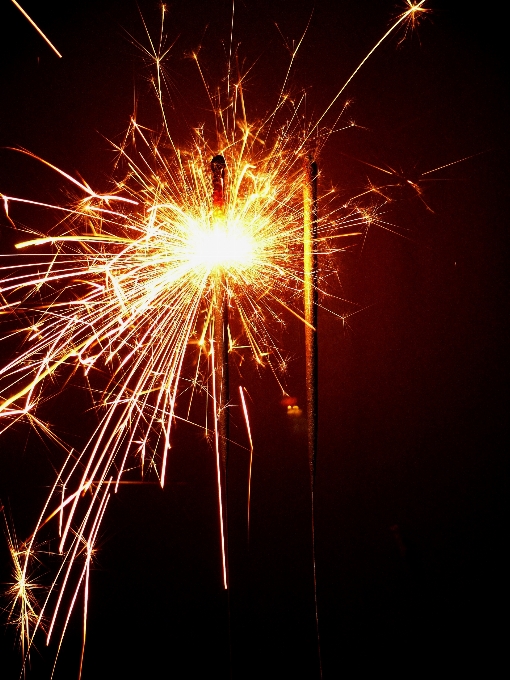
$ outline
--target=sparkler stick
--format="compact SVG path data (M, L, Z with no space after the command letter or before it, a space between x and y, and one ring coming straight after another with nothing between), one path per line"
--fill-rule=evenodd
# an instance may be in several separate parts
M304 287L305 346L308 456L309 461L311 500L312 558L313 564L314 599L320 676L322 679L322 664L319 632L316 571L315 542L314 500L317 446L318 392L318 343L317 339L318 303L318 266L317 243L317 223L318 219L317 204L317 165L310 154L304 160L303 208L304 228L303 238L304 252L303 275Z
M316 246L317 232L317 165L309 155L304 162L304 170L305 176L303 192L304 208L304 301L305 333L306 371L307 415L308 452L311 480L315 479L317 439L317 320L318 298L318 259Z
M223 155L212 158L212 219L208 163L204 164L205 137L201 133L183 155L172 140L163 104L161 59L165 55L151 44L157 72L157 95L173 157L165 158L136 120L132 120L133 145L115 146L131 172L110 194L100 194L49 163L39 158L86 194L71 208L1 195L7 217L11 201L63 211L69 215L69 230L25 241L16 247L51 245L51 258L22 265L19 272L11 265L1 286L0 314L30 313L27 347L0 371L3 380L0 413L10 423L22 418L38 423L33 412L43 398L43 383L65 371L105 369L111 378L99 399L91 389L102 419L81 453L70 454L51 491L27 550L12 555L17 567L12 611L18 618L25 659L47 611L51 620L47 640L64 620L59 648L81 588L85 590L84 614L86 618L90 563L111 485L137 483L122 479L128 457L138 457L143 474L146 457L163 486L176 403L186 349L199 336L200 358L207 335L209 340L220 529L224 587L227 603L230 596L228 566L227 501L229 348L249 349L259 365L278 366L273 357L285 362L272 336L271 324L284 324L282 309L292 314L305 324L307 405L315 614L320 670L322 674L318 618L315 558L314 494L317 446L317 318L319 277L317 251L330 235L317 236L317 166L311 157L305 158L304 183L300 157L304 146L362 65L398 25L419 15L423 2L406 1L409 7L369 53L317 121L306 128L304 138L300 123L304 97L293 105L284 91L296 53L295 49L276 108L264 122L251 124L246 117L241 75L233 88L228 79L229 108L217 107L196 59L214 111L220 147L228 154L229 175ZM29 576L39 530L58 516L62 563L40 608L32 594ZM349 204L328 211L335 229L378 221L369 213ZM238 346L229 336L229 306L240 321L248 345ZM249 516L253 446L244 396L240 391L250 442L248 509ZM304 289L304 318L294 303L302 285ZM284 126L273 122L290 107ZM202 379L199 357L193 389ZM72 293L71 298L50 292L56 287ZM143 143L145 152L136 151L135 138ZM356 235L336 232L331 238ZM201 311L209 310L203 326Z
M228 299L225 275L220 267L216 276L214 300L214 358L213 375L215 399L215 419L216 451L219 463L218 488L220 507L220 514L224 588L228 590L228 551L227 528L227 470L229 423L228 412L229 386L228 355ZM225 158L221 155L216 155L211 162L213 185L213 221L223 221L225 217L225 200L224 191L225 169Z

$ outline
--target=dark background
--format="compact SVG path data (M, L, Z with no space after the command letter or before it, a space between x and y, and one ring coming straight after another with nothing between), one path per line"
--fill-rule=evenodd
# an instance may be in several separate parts
M460 2L436 2L416 34L399 46L397 36L385 43L345 92L353 101L349 114L362 128L333 135L320 160L322 187L334 184L345 199L386 177L347 156L397 168L410 177L481 151L485 153L432 176L446 180L425 185L429 210L410 192L402 191L385 215L408 239L373 226L364 244L338 258L339 293L364 309L345 323L325 311L320 317L320 427L316 516L318 589L324 678L354 678L380 672L406 677L474 671L491 677L502 658L506 532L502 524L507 442L508 88L502 60L503 29L492 5L475 13ZM126 487L112 500L101 531L101 549L93 572L84 680L110 678L317 677L311 562L308 476L305 440L280 403L281 394L270 373L244 370L255 444L250 544L246 535L246 452L236 447L231 453L229 499L231 579L229 655L227 603L221 588L213 456L199 433L188 426L177 427L167 486ZM155 128L158 124L143 59L125 31L147 44L135 2L40 3L27 0L22 4L63 54L59 60L9 1L3 0L1 10L0 147L23 146L72 174L76 171L98 190L107 189L114 156L105 138L119 140L138 99L139 115ZM292 87L306 86L309 116L319 114L401 8L390 2L318 2L293 76ZM175 86L171 123L184 141L184 121L211 123L197 71L185 54L202 43L202 60L212 83L223 78L230 26L230 3L182 1L168 5L167 30L178 40L166 64ZM313 7L311 3L247 1L237 3L234 40L247 64L258 61L246 90L251 116L271 108L290 58L276 24L287 41L299 39ZM19 537L29 536L62 455L19 426L0 440L0 498L11 510ZM60 178L28 158L0 148L0 193L64 203L67 191ZM56 431L74 441L83 436L86 399L77 389L49 414ZM285 343L291 358L287 388L303 404L302 329L290 319ZM65 680L78 674L80 624L78 615L69 630L55 678ZM2 677L17 678L20 667L12 629L0 633ZM41 641L32 656L32 678L48 678L55 651ZM17 208L13 217L44 232L52 217L42 211ZM158 5L144 1L138 3L153 33L158 29ZM17 238L1 215L1 248L8 254ZM0 549L0 582L10 578L6 546ZM232 421L240 442L246 444L238 415Z

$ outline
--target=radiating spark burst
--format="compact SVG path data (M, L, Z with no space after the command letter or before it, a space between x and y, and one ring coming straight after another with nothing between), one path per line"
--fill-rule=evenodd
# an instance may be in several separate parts
M427 14L431 12L430 8L423 7L424 2L414 2L411 0L405 0L405 5L407 8L398 17L398 19L402 19L404 28L403 35L399 42L400 45L408 36L409 32L415 31L419 23L424 17Z
M11 559L12 569L11 582L7 585L6 596L8 601L7 612L7 623L16 627L22 655L25 659L30 647L33 629L41 622L40 615L40 604L35 592L43 588L34 575L38 559L35 548L25 543L19 544L15 531L7 519L4 507L0 508L4 515L4 530Z
M360 68L387 36L423 5L423 0L404 12L363 60L318 120L304 124L304 97L289 98L286 92L288 73L273 110L262 121L250 121L246 113L242 74L233 80L230 52L226 101L212 93L195 56L217 123L214 143L201 128L194 131L188 146L177 145L169 129L163 98L166 83L162 60L166 53L162 29L158 46L149 37L151 57L156 69L155 92L162 109L163 132L156 137L133 116L123 144L116 146L120 168L128 168L109 193L101 193L42 159L37 159L62 175L80 194L72 207L51 205L11 196L1 195L8 218L17 202L44 207L63 215L54 232L18 243L24 262L8 265L0 290L0 313L27 321L20 331L27 335L21 351L0 371L0 415L9 424L24 416L30 419L46 396L57 393L74 374L82 372L88 380L100 421L82 452L70 451L50 493L25 552L19 555L20 569L16 583L25 594L25 612L19 621L25 657L44 616L48 619L47 641L60 629L59 648L80 592L84 603L84 644L90 568L100 527L112 487L116 491L133 464L156 473L163 487L174 422L178 417L177 400L200 387L208 395L216 421L214 330L215 307L225 296L229 306L231 352L239 356L251 355L258 364L268 366L279 381L278 366L286 363L276 340L288 312L302 320L303 260L303 156L311 151L318 153L338 124L322 129L322 121ZM322 195L317 239L323 283L328 275L328 257L343 249L335 239L357 235L378 221L377 212L352 203L336 208L333 192ZM27 578L37 535L49 523L58 523L60 564L39 610L34 606ZM219 152L226 158L225 202L220 215L214 207L209 160ZM244 394L240 393L249 435L251 457L253 450ZM196 366L192 372L189 354L194 354ZM206 425L205 432L210 438L214 429ZM290 69L302 39L291 56Z

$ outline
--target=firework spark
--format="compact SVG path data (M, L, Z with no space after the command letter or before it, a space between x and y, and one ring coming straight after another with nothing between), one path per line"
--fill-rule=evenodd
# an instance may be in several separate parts
M39 600L35 592L43 587L34 576L37 561L36 552L32 546L25 543L20 544L11 523L8 522L4 507L0 508L4 515L4 529L12 565L12 582L8 584L6 595L9 601L7 623L16 627L18 632L20 648L24 659L30 647L33 627L41 623Z
M20 5L16 0L12 0L13 3L22 14L41 36L44 40L46 42L59 58L62 58L62 55L38 26L28 14Z

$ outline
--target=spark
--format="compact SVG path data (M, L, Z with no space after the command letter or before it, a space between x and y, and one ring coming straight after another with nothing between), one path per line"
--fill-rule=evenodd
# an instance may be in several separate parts
M335 104L351 82L369 59L378 49L381 45L403 22L407 22L413 18L422 8L426 0L422 0L417 3L410 2L410 0L405 0L410 8L401 14L386 32L372 48L362 60L345 82L322 114L311 128L305 140L306 142L314 131L319 127L323 120Z
M62 55L38 26L16 0L12 0L13 3L19 10L23 15L41 36L59 58L62 58Z
M8 584L6 595L9 602L7 612L7 621L9 625L15 626L19 633L19 639L22 657L25 659L31 644L33 629L40 623L40 608L38 599L35 590L44 588L34 576L34 563L37 559L35 549L25 543L19 543L13 528L8 521L3 505L0 509L4 516L4 530L12 563L12 582Z
M417 29L419 22L423 19L424 15L431 12L430 8L423 7L423 2L414 2L411 0L405 0L405 5L408 8L397 18L403 20L404 29L402 37L399 42L399 45L405 41L409 33L413 32Z
M249 541L250 529L250 521L251 499L251 486L252 478L253 456L254 449L249 417L244 394L244 388L239 385L239 389L246 428L249 441L250 451L249 471L248 478L247 510L247 519L248 539Z
M353 202L366 195L375 194L381 196L385 203L389 203L393 201L391 194L392 190L396 188L403 189L410 189L413 193L423 204L429 212L434 212L425 200L423 184L427 182L441 181L441 178L427 178L427 176L465 162L487 152L483 151L443 164L435 168L426 171L419 174L415 172L413 177L401 170L397 170L389 166L384 168L374 164L348 155L344 153L341 154L348 158L394 178L392 183L380 185L375 185L369 180L368 186L366 191L351 198L349 202ZM368 225L374 220L367 220Z

